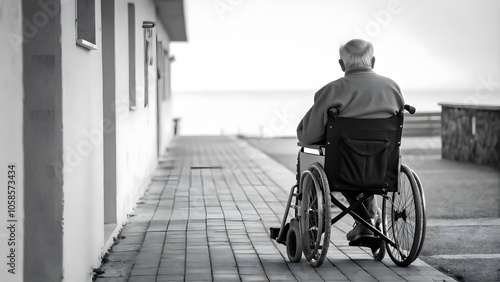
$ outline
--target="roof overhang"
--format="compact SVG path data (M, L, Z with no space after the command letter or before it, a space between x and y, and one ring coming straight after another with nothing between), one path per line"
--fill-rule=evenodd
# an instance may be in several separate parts
M166 29L171 41L187 41L187 37L185 20L184 9L184 0L154 0L156 7L157 12L160 18L160 20Z

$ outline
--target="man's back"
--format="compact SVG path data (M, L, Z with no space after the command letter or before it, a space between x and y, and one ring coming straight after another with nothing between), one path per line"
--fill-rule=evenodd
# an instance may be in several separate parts
M345 76L326 85L316 93L313 106L304 117L297 129L297 135L299 140L306 144L311 144L321 142L325 139L325 129L328 109L332 107L337 107L340 112L340 117L363 118L387 118L394 115L403 108L404 102L399 86L392 80L374 73L371 68L358 68L347 71Z
M369 69L367 70L354 70L346 72L346 76L338 80L333 91L327 94L326 101L334 103L339 103L340 117L365 118L387 118L392 116L403 107L404 103L399 87L395 82L388 78L378 75Z

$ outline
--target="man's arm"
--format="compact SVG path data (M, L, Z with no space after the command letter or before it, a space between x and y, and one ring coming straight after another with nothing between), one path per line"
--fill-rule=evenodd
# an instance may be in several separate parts
M324 142L325 138L325 127L327 122L328 116L327 112L330 105L327 103L328 93L330 89L329 85L326 85L315 94L314 103L312 107L308 111L300 122L297 128L297 136L299 141L305 144L315 144L319 143Z

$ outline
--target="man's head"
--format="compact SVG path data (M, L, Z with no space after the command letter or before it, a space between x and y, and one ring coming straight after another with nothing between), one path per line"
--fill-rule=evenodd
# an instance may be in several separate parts
M341 65L342 71L347 71L351 69L359 68L364 67L369 67L373 68L375 63L375 58L373 55L373 45L369 42L359 39L353 39L343 45L339 48L340 57L339 64Z

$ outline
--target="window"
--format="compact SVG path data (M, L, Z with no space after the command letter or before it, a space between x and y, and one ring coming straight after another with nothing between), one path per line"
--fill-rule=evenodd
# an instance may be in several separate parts
M81 46L93 50L97 49L96 43L95 22L95 0L77 0L76 13L76 34L77 36L76 43Z
M136 109L137 105L136 86L136 65L135 54L136 50L135 45L135 8L134 4L128 3L128 34L129 72L129 108L132 110Z
M142 26L144 35L144 79L145 83L144 92L144 107L148 106L149 100L149 66L153 65L153 28L155 27L155 23L150 21L144 21Z

